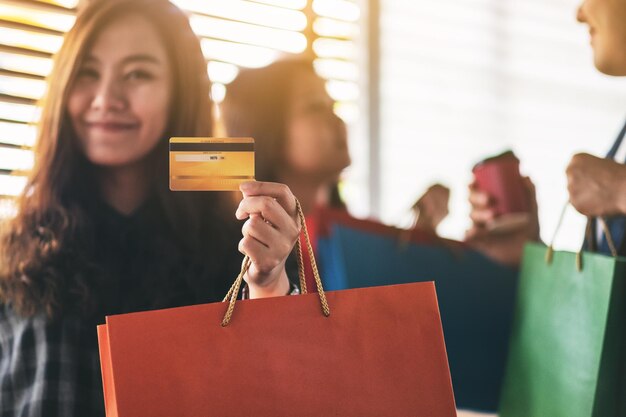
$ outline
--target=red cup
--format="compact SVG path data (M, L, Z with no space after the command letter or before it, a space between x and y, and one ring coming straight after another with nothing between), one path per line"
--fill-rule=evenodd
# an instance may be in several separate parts
M477 188L489 195L492 201L496 219L486 226L491 229L510 229L526 223L529 219L530 203L525 185L519 169L520 161L511 150L502 154L483 160L473 168L473 172Z

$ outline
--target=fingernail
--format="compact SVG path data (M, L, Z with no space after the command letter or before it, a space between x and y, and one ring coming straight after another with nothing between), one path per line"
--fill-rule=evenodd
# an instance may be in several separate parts
M246 181L241 183L241 187L245 188L249 188L253 186L253 185L257 183L254 181Z
M249 190L253 188L256 182L252 181L249 181L241 183L239 187L242 192L248 191Z

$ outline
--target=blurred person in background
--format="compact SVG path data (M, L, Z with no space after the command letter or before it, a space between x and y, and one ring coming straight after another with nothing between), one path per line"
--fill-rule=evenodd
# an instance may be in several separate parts
M243 70L229 86L222 107L222 113L226 130L230 137L253 137L256 142L256 160L257 178L264 181L280 182L288 185L301 202L305 213L311 213L314 209L322 207L345 208L337 186L341 173L350 163L346 125L334 112L335 101L327 93L324 80L317 75L310 60L281 60L263 68ZM416 203L413 209L417 214L416 227L434 233L437 226L448 214L449 189L438 184L431 187Z
M612 238L620 255L626 255L626 247L624 243L624 234L626 227L626 144L624 138L626 131L626 124L605 158L600 158L584 153L575 155L571 160L566 171L570 203L582 214L590 218L591 224L591 239L586 242L588 249L607 254L611 253L607 240L598 224L597 217L605 217ZM626 0L585 0L578 9L577 20L589 26L595 66L602 73L613 76L626 76ZM506 234L488 232L488 223L494 219L493 202L490 196L476 188L475 184L470 185L470 197L472 226L467 235L468 241L489 256L501 262L516 265L520 263L525 242L531 240L539 240L539 226L534 186L527 178L526 182L528 195L533 204L532 219L525 227Z
M168 139L172 136L211 136L210 87L203 53L184 13L166 0L108 0L92 2L82 10L57 55L39 125L35 164L19 202L17 216L3 223L0 244L0 408L1 416L104 416L96 327L108 315L221 300L242 266L238 248L251 257L252 265L245 277L251 298L285 295L294 291L285 272L285 262L299 234L294 196L284 184L243 183L243 199L236 209L222 193L171 193L168 186ZM235 218L246 221L242 228Z

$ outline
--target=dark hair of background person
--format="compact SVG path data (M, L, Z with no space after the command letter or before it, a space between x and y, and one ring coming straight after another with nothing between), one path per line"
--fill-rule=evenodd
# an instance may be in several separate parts
M228 85L222 113L224 125L229 136L234 137L253 137L256 142L256 178L261 181L282 182L279 176L279 167L287 165L285 150L287 146L287 132L293 88L297 75L307 72L316 74L312 62L304 59L288 59L275 62L264 68L242 70L234 81ZM329 202L332 207L346 208L339 195L336 183L330 190Z
M265 68L242 70L234 81L228 85L226 97L222 105L224 109L223 118L226 130L231 137L253 137L258 144L255 148L256 154L256 177L260 180L278 182L278 167L285 164L285 152L287 140L287 128L290 111L290 103L293 85L296 75L305 71L314 73L312 63L307 60L294 60L276 61Z

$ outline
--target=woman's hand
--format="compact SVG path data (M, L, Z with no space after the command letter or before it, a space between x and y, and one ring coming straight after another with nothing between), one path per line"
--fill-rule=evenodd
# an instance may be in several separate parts
M493 201L488 194L479 190L475 184L470 185L470 193L469 200L471 207L470 215L472 222L472 226L466 233L465 241L471 246L497 262L512 266L519 266L523 253L523 248L528 241L536 241L540 240L539 231L538 209L536 198L536 191L534 185L530 179L526 177L524 181L525 190L530 203L529 221L518 228L504 232L491 231L488 226L495 218L495 213Z
M570 202L579 212L586 216L603 216L622 215L626 214L626 167L612 160L600 158L587 154L577 154L571 160L566 172L568 181L568 187Z
M450 194L450 189L440 184L434 184L422 195L414 205L413 209L417 214L417 219L415 227L419 229L431 231L435 233L436 229L449 213L448 209Z
M290 286L285 269L285 263L294 246L300 234L300 224L296 207L296 200L288 186L282 184L263 182L247 182L240 185L243 197L236 212L236 217L240 220L247 219L242 228L243 237L239 243L239 251L248 256L252 263L245 277L248 284L251 298L259 298L286 295L289 291Z

